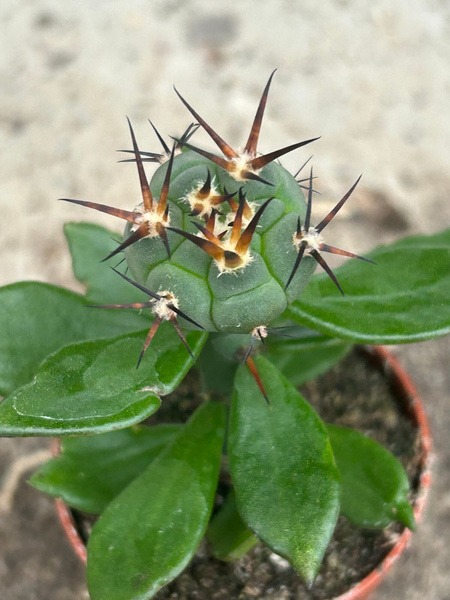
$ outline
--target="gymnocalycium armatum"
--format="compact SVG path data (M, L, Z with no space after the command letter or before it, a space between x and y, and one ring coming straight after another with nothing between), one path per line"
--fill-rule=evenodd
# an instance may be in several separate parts
M432 236L416 236L377 249L366 258L327 244L322 232L354 192L359 178L315 227L311 223L314 173L304 165L293 177L277 160L317 139L309 139L263 155L256 149L273 72L264 90L244 150L236 150L226 143L177 91L180 100L195 119L182 136L164 139L151 122L163 150L157 152L140 151L130 121L131 155L123 161L137 166L142 197L120 208L83 200L63 199L128 221L122 238L114 240L106 229L89 223L68 224L65 229L77 278L87 284L85 297L51 285L23 282L0 289L0 325L5 333L0 344L0 433L6 436L61 436L61 454L47 463L32 477L32 485L62 499L78 510L99 515L88 542L88 584L92 600L149 598L186 568L204 535L214 555L223 560L234 560L260 542L288 560L308 585L312 585L340 512L357 525L382 528L395 519L411 529L415 527L407 477L398 459L364 435L344 428L325 425L296 388L300 383L327 369L350 350L352 343L404 343L443 335L449 331L448 290L449 230ZM184 424L151 424L165 398L177 389L190 369L197 384L197 406ZM218 155L193 145L192 137L203 128L222 152ZM332 253L354 258L333 274L322 254ZM144 168L148 162L157 167L149 182ZM219 477L227 489L216 495ZM313 275L318 262L325 274Z

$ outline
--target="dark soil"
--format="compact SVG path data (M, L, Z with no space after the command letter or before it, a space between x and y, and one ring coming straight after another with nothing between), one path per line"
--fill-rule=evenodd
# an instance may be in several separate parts
M361 529L352 524L341 515L312 590L308 590L289 563L260 543L235 563L226 563L213 558L205 542L203 542L188 568L173 582L156 594L156 600L244 600L255 598L259 600L327 600L342 594L370 573L390 550L403 530L403 525L394 523L383 530ZM368 359L368 355L356 349L331 370L317 379L302 386L301 392L315 408L324 421L354 428L382 444L402 462L414 489L419 478L421 449L416 429L401 409L392 385L378 366ZM201 402L197 380L192 374L172 397L168 397L158 412L158 421L180 421L180 409L185 413L181 418L188 417L193 409L193 403ZM87 536L92 523L82 518L84 532Z
M399 459L408 474L413 488L417 486L421 459L420 439L412 422L406 415L395 386L384 374L381 367L376 365L366 351L357 348L325 374L307 383L299 389L325 422L356 429L381 444Z

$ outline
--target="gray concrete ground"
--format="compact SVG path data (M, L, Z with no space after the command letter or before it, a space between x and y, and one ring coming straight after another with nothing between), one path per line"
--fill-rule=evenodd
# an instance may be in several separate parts
M245 1L234 4L202 0L130 1L3 0L0 6L0 86L0 119L2 158L0 163L1 257L0 284L22 279L49 281L79 289L70 272L70 262L60 227L67 220L90 220L112 226L111 219L54 201L60 196L75 197L131 208L139 197L134 168L115 164L117 148L130 147L124 114L133 120L141 147L153 150L156 144L146 120L149 116L164 133L179 134L191 120L171 89L173 83L229 142L238 145L244 142L260 93L271 70L277 67L261 139L262 152L309 137L323 135L312 148L288 157L283 164L294 169L312 153L323 197L316 201L316 213L322 215L363 171L361 187L330 228L330 242L361 253L374 246L414 232L431 233L449 225L450 102L450 4L437 0L403 0ZM16 490L3 487L11 468L39 462L48 440L0 440L0 560L0 598L7 600L80 600L88 597L82 579L83 572L55 521L52 502L20 481ZM435 439L434 487L426 515L406 556L377 594L377 599L449 600L448 547L450 539L450 452L446 442L450 424L449 398L449 338L393 349L412 375L427 404ZM208 144L205 134L198 134L198 142Z

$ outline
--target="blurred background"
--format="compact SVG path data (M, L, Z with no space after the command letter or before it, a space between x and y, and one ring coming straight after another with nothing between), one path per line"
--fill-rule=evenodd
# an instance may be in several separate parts
M449 226L450 162L450 4L445 0L302 0L245 0L236 4L203 0L98 0L94 3L81 0L2 0L0 7L0 131L1 285L22 279L48 281L80 290L72 275L61 226L68 220L88 220L117 228L114 218L56 201L60 197L78 198L130 209L140 201L135 166L117 163L116 149L131 147L125 116L131 117L141 150L159 151L159 145L146 119L150 118L164 135L179 135L193 119L173 92L173 84L195 108L232 146L244 145L263 88L272 70L277 68L268 103L259 147L262 153L311 137L322 136L318 141L285 157L282 164L295 171L311 154L317 179L314 213L321 218L363 172L361 184L328 231L328 242L362 254L372 247L414 233L432 233ZM48 448L47 440L0 440L0 589L5 600L80 600L86 597L81 568L55 522L52 502L23 483L29 468L42 460ZM448 339L392 349L412 374L428 406L435 437L435 485L425 518L408 552L375 598L448 599L448 544L450 537L450 452L446 443L450 414L447 407L450 384ZM206 133L196 133L196 144L212 148Z

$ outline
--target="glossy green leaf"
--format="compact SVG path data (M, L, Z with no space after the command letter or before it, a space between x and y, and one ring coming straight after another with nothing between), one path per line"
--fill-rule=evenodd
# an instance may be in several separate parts
M6 396L18 387L30 381L42 360L50 354L71 343L79 341L110 337L133 331L140 331L147 326L149 320L133 311L118 311L87 308L88 303L83 297L68 290L42 283L32 282L22 282L2 287L0 293L0 394Z
M62 441L61 452L57 457L45 463L28 482L36 488L55 497L61 498L69 505L85 512L100 514L113 499L132 481L145 470L156 457L174 438L180 430L180 425L138 426L98 435L67 438Z
M325 426L312 408L274 366L262 357L256 357L255 362L270 402L267 404L248 368L241 365L237 373L230 422L228 449L231 475L235 486L237 503L243 519L256 535L278 554L286 558L309 584L314 579L334 528L339 511L339 474L334 461Z
M174 390L192 365L192 359L171 327L167 322L161 327L157 337L147 351L138 370L136 365L147 331L105 340L99 340L70 345L49 357L41 366L32 382L20 388L0 403L0 435L8 436L19 435L35 436L56 435L79 435L103 432L123 428L141 421L157 410L160 404L158 396L167 394ZM198 355L206 337L206 333L190 332L187 338L194 355Z
M354 347L352 343L338 339L317 335L317 336L301 339L268 340L265 355L283 374L293 385L297 387L326 371L346 355Z
M318 330L328 335L363 343L378 344L393 344L423 340L450 333L450 229L433 236L419 236L408 238L389 246L382 246L367 256L378 263L374 265L355 260L334 271L346 295L342 297L327 275L316 275L301 296L284 313L298 323Z
M327 428L336 463L341 475L342 494L341 499L341 512L355 524L362 527L384 528L393 520L398 520L411 529L415 528L414 517L412 508L408 501L408 496L410 489L408 478L400 462L381 445L360 433L354 430L328 424Z
M229 561L237 560L252 548L259 541L256 537L241 519L237 508L234 491L231 491L217 513L211 520L207 533L207 538L214 556L220 560Z
M185 567L195 552L206 529L212 507L219 471L225 424L225 410L221 404L208 403L201 406L189 420L171 446L162 452L140 476L136 479L110 504L94 527L88 544L88 586L92 600L140 600L151 598L159 588L175 578Z
M122 241L120 235L101 226L89 223L67 223L64 227L64 231L69 247L72 259L72 265L75 276L82 283L86 285L86 296L91 302L107 304L111 303L118 304L145 301L149 298L142 292L125 281L110 268L108 263L103 263L102 260L117 247L117 242Z

